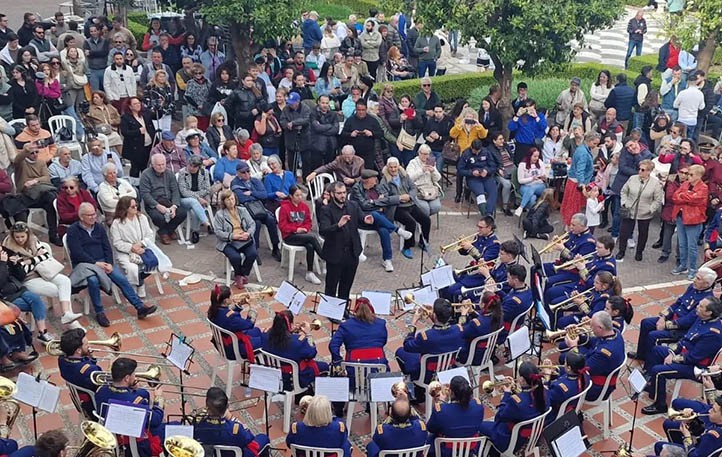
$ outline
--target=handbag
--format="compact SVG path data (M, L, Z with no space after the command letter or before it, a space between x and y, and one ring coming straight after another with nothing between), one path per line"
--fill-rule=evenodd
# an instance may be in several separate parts
M266 208L263 203L259 200L252 200L241 204L246 208L250 215L254 220L259 219L265 218L267 213Z
M85 74L81 75L75 74L76 73L71 73L73 81L74 84L80 88L83 88L89 82L87 77Z
M621 206L619 211L621 219L632 219L631 208L637 205L646 186L649 182L649 178L641 188L633 204L629 207ZM638 206L635 212L635 217L638 210Z
M410 150L414 149L416 145L417 137L414 135L409 134L406 130L402 127L399 134L397 138L398 142L402 145L404 149Z
M453 162L453 163L457 162L460 156L461 152L459 145L453 140L448 140L444 145L442 149L442 158L444 161Z
M153 251L149 249L145 249L143 253L140 256L142 260L144 267L144 272L148 273L152 271L157 268L159 263L158 259Z
M56 277L64 268L64 265L51 256L47 259L42 261L35 266L35 271L44 279L49 281Z

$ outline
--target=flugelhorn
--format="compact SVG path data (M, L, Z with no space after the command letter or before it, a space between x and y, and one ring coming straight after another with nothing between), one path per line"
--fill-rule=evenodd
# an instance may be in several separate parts
M482 389L485 393L489 394L493 392L497 388L506 386L510 386L513 393L517 393L521 391L520 387L515 380L511 379L505 379L505 380L493 382L489 380L482 382Z
M670 407L667 412L668 418L670 420L685 422L693 420L699 417L709 416L709 413L702 414L694 412L688 414L684 411L676 410Z
M573 339L582 335L589 334L591 333L591 319L585 318L578 324L573 324L566 327L565 329L553 332L548 330L545 332L545 336L552 342L558 341L567 337Z
M552 250L555 245L565 243L569 237L569 231L562 234L553 237L551 241L541 249L537 254L542 255Z
M492 269L496 266L497 258L489 261L480 262L473 265L468 266L462 269L454 269L454 275L459 276L465 274L479 274L477 273L471 273L477 269L481 266L485 266L490 269Z
M322 322L318 319L315 319L311 321L310 325L310 329L311 331L315 331L319 330L322 326ZM303 332L302 325L301 323L296 323L293 328L291 332L296 333Z
M192 438L184 436L173 436L165 438L164 447L171 457L204 457L205 453L202 445L197 441Z
M554 266L553 268L555 272L573 267L579 262L582 261L586 264L588 262L593 258L596 252L592 252L586 255L585 255L580 258L574 258L566 262Z
M80 428L83 435L84 439L79 446L69 446L65 449L78 449L72 457L115 457L115 451L118 446L116 436L104 426L96 422L87 420L82 422Z
M107 347L110 351L118 353L122 346L122 338L118 332L114 332L111 337L105 340L100 340L88 341L89 346L94 346ZM66 355L60 348L60 340L51 340L46 345L46 352L52 356L61 356Z
M475 240L474 239L479 235L476 233L463 237L449 244L440 247L440 251L443 255L450 250L459 249L462 242Z
M575 295L573 295L558 303L549 305L550 310L554 313L558 310L563 310L577 305L574 300L581 297L584 298L584 301L588 300L591 295L594 291L593 288L584 291Z

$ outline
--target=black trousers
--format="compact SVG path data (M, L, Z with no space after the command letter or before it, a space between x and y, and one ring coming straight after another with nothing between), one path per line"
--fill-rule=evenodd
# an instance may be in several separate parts
M169 235L175 232L176 228L187 218L187 210L181 206L176 207L175 217L166 222L164 215L154 208L150 208L146 206L146 210L153 223L158 227L158 235Z
M431 218L415 205L408 207L397 207L394 216L395 221L400 222L408 232L414 233L417 222L421 227L421 233L424 239L428 244L431 225ZM404 247L405 249L413 247L415 243L414 236L404 241Z
M325 289L324 294L344 299L348 299L350 295L350 291L353 284L358 266L358 257L345 253L341 255L341 259L334 259L333 262L327 259L327 269Z
M640 220L628 219L624 218L621 223L619 242L619 253L625 253L628 241L634 231L635 223L636 222L638 226L638 232L639 234L637 242L636 251L637 254L642 254L645 248L648 238L648 231L651 220Z
M284 239L284 243L295 246L303 246L306 250L306 255L307 271L313 271L313 267L315 254L318 254L322 259L321 252L321 246L317 237L309 233L293 233Z

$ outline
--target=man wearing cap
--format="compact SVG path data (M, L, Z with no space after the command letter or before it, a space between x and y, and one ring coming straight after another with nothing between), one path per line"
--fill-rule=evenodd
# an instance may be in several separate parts
M175 135L170 131L166 130L162 132L162 141L150 150L151 159L156 154L162 154L166 159L167 169L173 173L177 173L178 172L187 165L186 153L176 146L175 141Z
M165 154L156 154L151 156L151 166L142 172L140 178L140 190L141 198L145 205L146 211L158 229L158 234L163 244L168 245L173 240L178 239L176 232L177 227L184 221L187 215L186 209L181 206L179 187L174 173L167 169Z
M301 102L301 98L299 94L295 92L291 92L287 98L287 104L280 115L279 122L285 133L284 138L286 150L286 159L287 167L291 172L295 173L299 162L298 155L303 156L309 149L310 108L305 104Z
M584 111L588 111L588 104L584 92L580 89L581 79L577 77L573 77L570 82L570 87L562 91L557 98L556 102L557 108L557 113L555 119L556 125L564 125L566 119L569 115L573 107L577 103L582 103L584 106Z
M346 120L341 135L343 144L347 144L353 146L356 152L364 161L366 168L372 169L376 169L375 152L375 142L383 137L383 133L379 122L368 114L367 102L360 98L356 103L356 112Z
M188 159L188 163L185 168L181 169L178 175L178 185L181 198L180 203L187 211L191 211L195 217L191 217L192 228L191 241L197 244L199 235L198 231L202 226L207 230L209 234L213 231L206 213L206 209L209 205L210 201L210 193L211 179L210 174L203 165L203 160L201 156L193 155Z
M88 143L89 153L84 155L81 160L81 171L82 179L93 194L97 195L100 184L104 181L103 167L108 163L114 163L119 177L123 177L123 168L121 160L114 150L103 150L103 143L97 138L93 138Z

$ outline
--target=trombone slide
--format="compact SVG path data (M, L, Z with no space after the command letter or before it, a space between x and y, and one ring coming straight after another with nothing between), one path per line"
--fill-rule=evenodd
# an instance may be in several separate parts
M453 242L446 245L440 247L440 253L444 254L449 251L454 249L458 249L461 243L466 241L470 241L476 238L477 234L475 233L470 235L463 237Z

